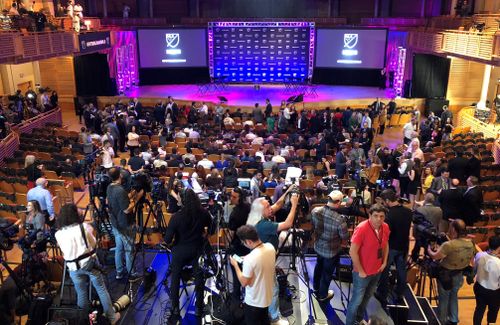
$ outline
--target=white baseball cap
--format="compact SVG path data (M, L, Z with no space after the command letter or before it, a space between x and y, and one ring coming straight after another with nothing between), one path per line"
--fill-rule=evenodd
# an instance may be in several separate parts
M333 201L341 201L344 197L344 195L341 191L337 190L333 190L333 191L329 193L328 197Z

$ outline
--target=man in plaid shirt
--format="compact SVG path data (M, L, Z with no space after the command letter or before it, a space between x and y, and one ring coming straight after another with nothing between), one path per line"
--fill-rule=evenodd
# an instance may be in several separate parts
M330 300L334 294L333 290L329 290L330 283L332 279L334 269L338 263L338 259L341 248L341 242L348 238L348 227L344 217L336 211L340 206L344 196L342 192L335 190L328 195L328 203L324 206L313 209L312 214L312 222L315 241L314 248L318 256L314 272L313 285L319 302Z

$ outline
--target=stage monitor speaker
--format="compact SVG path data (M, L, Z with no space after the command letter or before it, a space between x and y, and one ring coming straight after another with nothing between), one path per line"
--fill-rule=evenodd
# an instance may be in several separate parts
M427 98L425 104L425 115L428 116L433 111L436 116L440 117L443 111L443 106L449 106L449 100L443 99Z

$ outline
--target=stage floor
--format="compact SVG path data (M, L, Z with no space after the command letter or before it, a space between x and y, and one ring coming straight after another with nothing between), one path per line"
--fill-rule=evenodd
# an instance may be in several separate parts
M256 90L252 84L235 84L227 85L226 89L215 92L201 93L198 85L170 85L138 86L125 92L125 96L132 97L164 98L168 96L172 96L177 100L207 101L215 103L219 101L217 96L223 96L228 99L228 105L252 106L257 102L264 106L265 99L269 98L273 106L279 106L281 100L285 100L292 96L300 94L298 91L294 91L286 90L284 85L260 85L260 90ZM388 89L382 90L376 87L341 86L321 85L314 85L317 96L304 95L304 103L312 103L336 101L351 100L359 100L363 99L367 102L372 103L376 97L385 98L392 98L394 94L392 89Z
M162 281L169 264L167 254L158 252L150 264L157 272L156 284L149 292L145 293L142 284L138 289L135 295L134 301L122 314L121 324L142 325L165 324L169 314L170 303L169 294L169 288L163 285ZM322 324L345 325L345 309L348 303L345 295L350 296L349 284L332 281L330 288L335 292L334 298L325 304L319 304L315 298L311 299L314 306L316 324ZM290 324L305 324L309 317L309 307L308 290L304 281L300 279L296 272L291 271L288 276L289 283L297 289L292 295L293 313L288 319ZM194 315L193 286L189 285L187 289L188 296L184 291L180 298L182 325L193 324L198 324ZM393 320L389 318L376 299L371 298L367 308L368 315L375 314L387 321L387 325L394 325ZM312 277L316 261L316 257L306 257L306 265L309 275ZM289 269L290 258L285 255L278 258L278 264L285 272ZM206 292L218 293L213 282L213 277L206 281ZM297 260L298 274L304 274L299 260ZM206 317L205 324L211 324Z

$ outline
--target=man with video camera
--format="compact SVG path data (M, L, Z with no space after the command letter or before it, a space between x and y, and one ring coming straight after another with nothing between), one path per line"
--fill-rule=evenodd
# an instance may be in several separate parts
M441 324L457 325L459 321L458 318L458 290L462 287L463 283L464 270L469 267L474 257L476 250L474 243L467 237L466 226L463 220L455 219L450 223L449 233L450 241L445 242L435 250L430 245L427 250L430 257L435 260L440 260L439 264L440 268L438 278L438 314Z
M134 223L135 218L134 214L136 202L140 200L144 194L143 190L137 192L133 190L129 193L126 192L122 184L122 175L119 168L113 166L108 173L112 182L107 188L107 199L112 229L115 239L116 248L115 253L116 275L116 279L119 280L125 276L128 271L130 279L138 276L133 267L132 263L135 238ZM126 262L126 269L124 268L123 261L124 257Z
M397 276L397 286L395 292L395 303L402 303L404 290L407 282L406 265L407 254L409 249L409 236L413 215L412 211L404 206L392 189L387 189L381 192L380 197L388 210L385 222L389 225L390 232L389 241L389 253L386 267L382 273L379 284L377 289L376 296L384 308L387 306L387 300L389 292L389 270L393 262L396 266Z
M328 201L326 205L322 207L318 207L312 210L313 239L315 237L314 250L318 254L314 273L313 286L319 301L323 302L333 298L333 290L329 290L330 283L332 279L334 269L337 265L341 248L341 241L348 238L348 227L345 218L340 214L337 211L341 204L344 196L341 191L335 190L328 195Z
M179 292L181 273L182 269L191 264L195 281L196 303L196 316L201 316L203 309L203 293L204 277L202 269L202 265L199 265L199 259L203 252L204 245L206 241L205 235L211 224L211 218L209 214L202 206L198 195L191 189L184 189L181 194L182 207L180 211L176 212L172 217L166 231L164 240L167 245L173 245L172 251L171 272L171 286L170 290L171 308L171 315L168 320L167 324L176 324L180 321L179 296Z
M287 195L293 191L297 191L296 185L291 185L288 189L275 204L271 205L267 199L262 197L258 198L253 201L247 223L249 225L255 226L261 241L265 243L267 242L272 244L277 252L278 251L279 239L279 232L289 230L293 225L299 200L299 195L296 193L291 194L290 200L291 206L290 211L285 221L280 223L271 221L272 216L283 207ZM271 324L275 324L284 325L289 323L286 320L282 319L279 309L279 288L276 279L275 279L272 303L269 307L269 312L271 319Z

